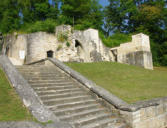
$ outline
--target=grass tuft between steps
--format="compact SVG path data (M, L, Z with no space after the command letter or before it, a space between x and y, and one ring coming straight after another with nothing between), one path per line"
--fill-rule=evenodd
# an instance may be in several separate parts
M167 96L167 68L163 67L154 67L154 70L147 70L139 67L116 63L110 62L98 62L96 63L66 63L68 66L79 72L83 75L89 79L93 81L98 85L104 88L129 103L133 103L137 101L144 100L146 100L154 98L163 97Z
M21 101L21 100L18 95L17 95L15 91L9 83L4 73L1 69L0 67L0 121L17 121L28 120L32 121L35 120L30 113L26 108Z

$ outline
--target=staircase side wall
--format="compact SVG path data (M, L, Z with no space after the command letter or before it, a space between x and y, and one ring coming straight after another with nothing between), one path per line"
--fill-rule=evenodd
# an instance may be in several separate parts
M144 107L134 112L122 111L121 109L120 112L121 116L125 119L126 119L127 123L131 125L129 126L132 126L132 128L166 128L167 126L167 100L164 100L160 99L156 102L159 104L155 105L146 107Z

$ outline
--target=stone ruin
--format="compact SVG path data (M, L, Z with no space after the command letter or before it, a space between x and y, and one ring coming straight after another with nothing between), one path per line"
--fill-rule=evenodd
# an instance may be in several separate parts
M92 29L88 29L84 31L73 30L71 26L67 25L63 25L56 27L54 34L43 32L39 32L28 34L19 34L15 33L6 36L4 40L3 53L6 54L14 65L21 65L29 63L50 57L56 58L63 62L90 62L109 61L129 64L136 65L149 69L153 69L152 58L152 54L151 54L149 37L143 34L139 34L132 36L132 42L128 43L121 44L120 47L110 48L106 47L102 42L99 36L98 30Z
M141 33L142 34L133 35L132 38L132 42L124 43L122 44L118 47L112 48L110 49L113 54L112 53L113 57L111 57L115 60L112 60L120 63L123 63L133 65L141 66L147 69L153 69L152 54L150 48L150 43L149 36L145 35Z

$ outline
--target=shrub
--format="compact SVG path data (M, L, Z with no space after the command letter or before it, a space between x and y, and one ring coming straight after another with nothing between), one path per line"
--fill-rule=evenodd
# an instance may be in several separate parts
M99 35L105 45L109 47L114 47L118 46L123 43L125 43L131 41L131 35L130 34L128 35L129 34L116 33L108 37L104 37L106 36L101 32L99 32Z
M51 19L48 19L44 21L38 21L34 23L28 24L27 24L23 27L21 31L23 31L29 33L37 32L42 31L50 33L54 33L55 32L55 28L57 25L56 21Z
M162 61L162 65L165 66L167 65L167 54L165 54L164 56L163 54Z
M66 33L59 33L57 39L59 40L57 41L64 42L68 40L68 34Z
M66 46L69 47L70 47L70 43L68 42L66 42Z
M62 49L62 45L60 45L57 47L57 51L60 51L58 50Z

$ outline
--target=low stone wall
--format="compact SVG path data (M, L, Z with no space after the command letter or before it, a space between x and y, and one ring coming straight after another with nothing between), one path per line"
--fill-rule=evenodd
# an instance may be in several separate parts
M133 112L123 111L120 110L120 113L125 120L126 118L127 123L131 125L129 126L132 126L132 128L166 128L167 126L167 98L159 98L161 99L156 99L144 102L139 102L135 104L136 106L140 104L144 104L146 105L152 102L154 102L154 105L152 106L145 107L141 108L138 110Z

